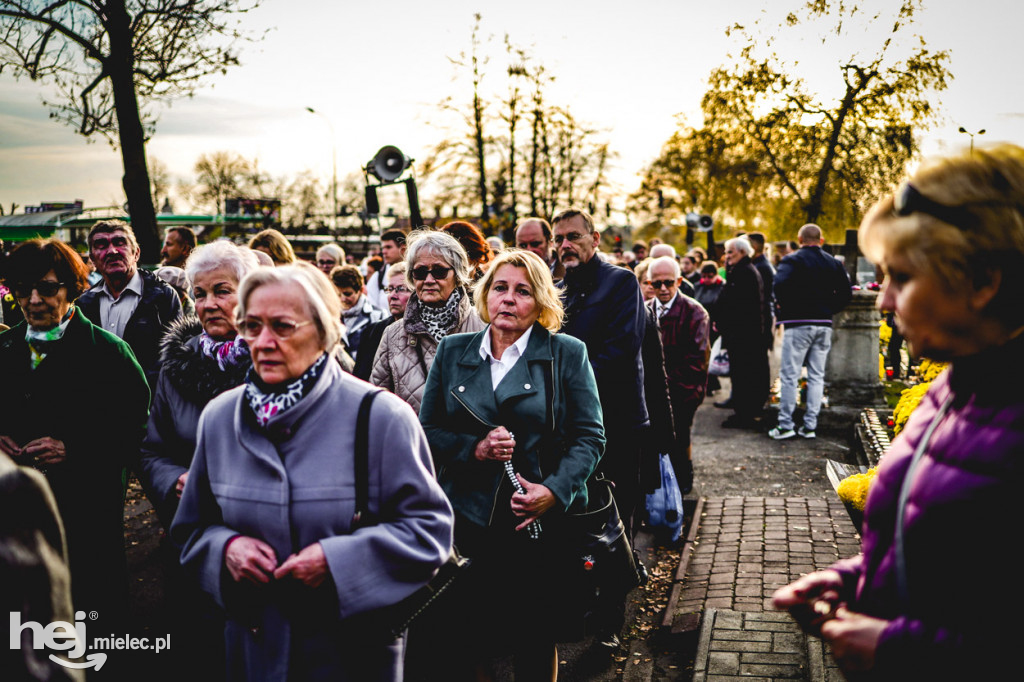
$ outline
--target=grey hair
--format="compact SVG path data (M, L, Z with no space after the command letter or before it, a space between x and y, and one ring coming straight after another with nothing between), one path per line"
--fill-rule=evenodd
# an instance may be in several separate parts
M649 249L649 256L653 258L666 257L670 257L674 259L677 257L677 253L674 247L670 244L660 243L662 244L657 244Z
M240 283L236 313L236 325L240 328L247 314L248 299L257 288L270 284L296 284L303 290L309 315L318 329L322 347L326 351L330 351L340 343L342 336L341 313L340 301L329 279L325 274L310 263L301 261L289 265L273 268L259 267L251 271Z
M385 274L386 278L389 279L395 276L402 276L404 279L407 275L408 266L404 260L387 267L388 268Z
M663 264L667 264L671 266L674 274L674 278L677 279L681 276L681 269L679 264L676 259L669 256L662 256L652 260L647 268L648 279L650 279L650 272L657 266Z
M225 267L235 275L236 282L241 282L248 273L259 267L259 262L253 251L241 248L228 240L219 240L196 247L189 255L185 264L185 272L190 282L194 283L199 275Z
M321 252L325 252L338 261L339 265L344 265L346 260L346 254L343 248L337 244L332 242L323 245L317 250L316 254L318 257Z
M432 255L441 259L454 269L456 287L468 287L471 282L467 252L459 241L447 233L438 231L426 230L416 230L408 235L407 240L408 247L405 259L407 266L406 280L409 287L414 287L412 272L418 258L422 255Z
M731 247L749 257L753 255L753 248L749 241L743 237L738 237L726 241L724 246L727 249Z

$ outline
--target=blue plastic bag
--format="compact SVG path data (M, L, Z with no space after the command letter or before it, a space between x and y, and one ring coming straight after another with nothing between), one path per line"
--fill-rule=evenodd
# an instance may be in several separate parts
M670 458L668 454L664 453L659 456L659 461L661 473L661 486L652 493L646 496L646 507L648 512L649 524L653 529L661 529L668 532L673 542L679 539L684 521L684 514L682 497Z

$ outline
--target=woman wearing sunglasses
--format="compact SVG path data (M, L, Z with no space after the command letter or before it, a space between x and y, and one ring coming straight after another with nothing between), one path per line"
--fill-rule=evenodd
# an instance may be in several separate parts
M828 642L847 679L924 680L1005 679L1015 669L1020 631L1012 624L1024 605L1023 593L1012 576L1019 557L1015 531L1024 520L1020 498L1024 457L1024 303L1024 148L1006 145L928 164L892 196L881 200L865 217L859 237L863 251L886 272L878 307L893 313L913 355L952 363L934 382L882 461L867 498L862 534L862 553L780 589L773 598L777 607L790 610L802 625Z
M124 492L122 478L126 465L135 459L144 433L150 396L144 375L131 350L121 339L93 325L72 302L89 287L87 268L76 252L61 241L36 239L17 247L7 261L6 279L24 315L24 321L0 335L0 449L20 464L36 467L46 475L65 527L75 610L99 613L98 631L109 632L124 624L118 621L127 615L128 586L122 523Z
M415 291L409 299L403 319L387 328L377 351L370 382L392 391L419 411L426 379L440 341L450 334L479 331L486 327L473 307L467 288L471 281L469 262L464 247L448 233L422 230L410 234L407 240L408 283Z
M436 481L426 439L412 409L392 395L379 391L370 407L366 433L368 512L378 520L374 525L356 525L355 473L357 418L363 398L376 389L346 374L332 357L341 340L340 302L327 277L313 266L304 263L276 268L260 268L248 274L239 287L235 323L251 351L252 367L244 384L213 399L200 416L196 450L171 534L182 547L182 564L198 577L200 586L226 610L227 680L390 680L400 678L404 640L385 641L351 625L353 617L400 601L424 585L451 552L452 511Z

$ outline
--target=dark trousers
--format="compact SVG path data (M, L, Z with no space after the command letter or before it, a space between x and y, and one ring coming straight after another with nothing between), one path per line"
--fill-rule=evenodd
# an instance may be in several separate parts
M730 366L730 375L732 382L732 394L733 408L738 419L751 420L760 416L770 390L770 370L767 352L760 339L756 339L754 343L734 343L728 346Z

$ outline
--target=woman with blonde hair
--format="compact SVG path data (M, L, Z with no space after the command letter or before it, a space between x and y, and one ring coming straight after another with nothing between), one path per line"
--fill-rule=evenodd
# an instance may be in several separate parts
M275 267L294 263L297 259L291 244L283 234L275 229L269 228L257 233L250 241L247 247L267 254L273 260Z
M583 342L558 332L564 312L547 264L530 251L509 250L499 253L475 287L476 310L488 326L480 333L449 335L441 342L424 392L420 418L428 438L441 485L456 511L456 546L476 562L449 611L450 624L432 629L458 650L441 664L449 666L475 662L475 674L483 674L488 659L509 650L516 655L517 679L555 679L557 671L554 624L559 622L551 570L557 534L541 534L540 527L555 529L566 514L587 509L587 482L603 454L605 438L597 386ZM495 612L492 608L514 584L515 604ZM445 679L472 677L474 670L446 670Z
M863 252L886 272L878 307L893 313L913 355L951 363L934 382L880 464L867 499L862 534L862 554L805 577L775 593L775 606L789 610L803 627L828 642L842 670L852 679L1002 679L1014 668L1019 635L1011 620L1024 606L1023 592L1001 577L1016 564L1018 548L1006 532L1024 521L1019 500L1024 448L1024 362L1024 148L1008 145L927 164L892 195L879 201L862 222L859 238Z

